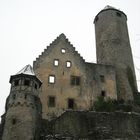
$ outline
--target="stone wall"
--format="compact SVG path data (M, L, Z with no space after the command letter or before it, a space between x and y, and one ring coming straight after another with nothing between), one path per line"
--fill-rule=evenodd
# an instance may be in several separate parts
M122 112L102 113L92 112L68 111L54 121L52 126L54 135L58 134L64 136L64 137L70 135L68 136L76 140L80 139L89 140L106 140L104 139L111 140L136 140L140 139L140 115L139 113L129 112Z

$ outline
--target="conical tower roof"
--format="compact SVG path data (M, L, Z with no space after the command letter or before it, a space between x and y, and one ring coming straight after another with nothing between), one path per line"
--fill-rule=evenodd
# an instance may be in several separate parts
M23 77L30 77L35 78L39 83L41 87L42 82L37 78L31 65L27 64L29 65L27 65L23 68L17 73L16 74L11 76L10 78L10 82L9 80L10 84L11 82L14 78Z
M35 74L31 65L27 65L17 73L16 74L16 75L21 74L31 75L35 75Z

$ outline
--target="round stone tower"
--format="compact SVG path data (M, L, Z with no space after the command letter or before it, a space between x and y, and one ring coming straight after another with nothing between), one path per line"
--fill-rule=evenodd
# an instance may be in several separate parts
M10 81L11 85L11 89L10 94L7 99L6 104L6 108L4 129L3 133L2 140L38 140L39 134L39 125L41 118L41 104L40 100L38 96L38 92L41 85L41 81L36 77L31 66L29 65L28 65L25 67L19 72L15 75L11 76Z
M132 55L129 38L127 26L127 17L124 12L121 11L114 8L114 7L107 6L97 14L94 20L95 27L96 41L96 47L97 63L101 64L112 65L115 67L116 73L116 79L118 99L120 100L123 99L126 101L131 100L133 100L134 96L134 94L137 90L136 78L135 73Z

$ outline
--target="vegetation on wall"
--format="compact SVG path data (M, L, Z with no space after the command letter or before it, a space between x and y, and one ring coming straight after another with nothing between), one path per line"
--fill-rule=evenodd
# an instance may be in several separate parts
M121 111L128 112L132 111L132 106L130 104L126 104L123 100L118 100L120 101L108 99L105 100L104 97L101 96L100 95L94 103L91 109L92 110L94 110L100 112L108 112Z

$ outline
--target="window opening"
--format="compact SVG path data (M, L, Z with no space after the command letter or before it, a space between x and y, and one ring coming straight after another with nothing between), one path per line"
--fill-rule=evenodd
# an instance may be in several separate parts
M24 81L24 85L27 86L31 85L30 84L30 80L25 79Z
M71 76L71 85L80 85L80 77L78 76Z
M101 96L104 97L106 96L106 92L105 91L101 91Z
M35 88L36 89L37 89L37 85L36 82L34 86Z
M49 97L48 98L48 106L51 107L55 107L55 97L51 96Z
M100 80L103 84L105 82L105 78L104 75L100 75Z
M69 68L71 67L71 62L69 61L66 62L66 67Z
M14 117L12 120L12 124L15 125L17 121L16 120Z
M25 95L24 98L27 99L27 95Z
M74 99L68 99L68 109L74 109Z
M19 80L15 80L14 82L14 86L18 86L19 84Z
M67 52L66 51L63 47L63 49L61 49L61 51L63 54Z
M55 59L54 62L54 66L58 66L59 64L59 60Z
M121 13L117 12L116 15L119 17L121 17Z
M50 84L54 84L55 82L55 76L51 75L49 77L49 82Z

